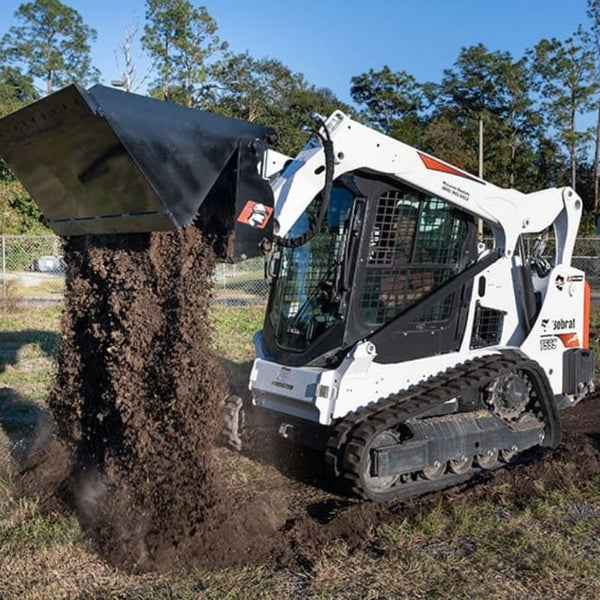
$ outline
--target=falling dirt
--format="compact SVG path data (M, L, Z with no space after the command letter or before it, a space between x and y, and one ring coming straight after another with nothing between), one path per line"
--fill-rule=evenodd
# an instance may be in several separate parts
M75 238L65 242L66 292L56 378L48 403L56 428L56 440L46 451L33 458L20 478L19 487L25 494L40 481L47 505L53 486L61 500L73 504L83 529L92 537L100 553L112 563L131 569L159 568L193 560L204 562L242 561L266 535L272 535L282 526L268 500L233 509L216 472L212 449L221 424L220 405L227 390L224 373L208 349L211 338L207 312L212 289L213 251L194 226L178 232Z
M282 454L264 443L249 457L234 457L228 450L214 447L220 424L220 404L226 392L225 376L219 364L209 351L210 333L208 309L212 286L213 252L194 226L178 232L77 238L66 241L67 278L63 330L55 383L49 398L57 438L44 450L31 457L17 483L22 494L37 494L46 509L73 508L103 558L127 570L163 569L188 565L216 567L269 561L307 568L307 557L331 540L344 539L352 550L367 547L379 525L426 513L433 504L484 500L524 504L555 489L579 483L600 472L600 398L592 398L563 413L565 436L561 447L532 461L492 472L468 485L416 499L385 504L362 503L329 493L319 467L323 460L305 450L285 448ZM231 484L230 477L234 461L267 462L271 469L268 479Z

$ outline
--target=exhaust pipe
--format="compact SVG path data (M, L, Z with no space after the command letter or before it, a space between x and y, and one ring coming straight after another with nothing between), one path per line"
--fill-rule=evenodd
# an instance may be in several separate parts
M174 230L194 223L205 233L220 238L220 254L233 259L258 255L260 242L271 235L272 189L260 173L266 150L276 140L274 130L254 124L137 95L98 85L87 91L77 85L72 85L0 120L0 154L39 206L50 228L59 235L112 234ZM253 214L253 207L258 207L258 216Z

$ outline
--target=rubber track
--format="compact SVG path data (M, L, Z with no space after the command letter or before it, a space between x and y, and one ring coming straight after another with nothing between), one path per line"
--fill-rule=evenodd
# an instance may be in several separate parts
M437 481L423 480L401 483L383 493L373 492L365 488L361 481L361 463L370 440L381 431L396 428L401 423L410 419L429 416L444 403L471 390L479 391L499 376L517 370L526 372L531 379L541 410L540 416L545 424L545 436L543 445L554 448L560 443L561 435L560 420L551 388L544 372L540 365L517 351L506 351L462 363L404 391L386 397L344 418L333 428L328 442L325 459L329 475L341 485L342 491L365 499L384 500L421 494L462 483L477 474L477 469L462 475L447 474Z

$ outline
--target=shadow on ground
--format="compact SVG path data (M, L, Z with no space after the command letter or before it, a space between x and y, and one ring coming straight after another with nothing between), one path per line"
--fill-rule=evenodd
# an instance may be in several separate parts
M24 346L31 345L37 345L45 356L49 357L53 357L55 353L60 339L60 334L51 331L30 329L29 330L0 332L0 373L4 372L8 366L13 366L17 364L19 360L19 352Z
M591 441L594 446L597 450L600 450L600 434L598 433L586 433L587 436Z
M28 400L11 387L0 388L0 430L8 442L8 449L17 469L21 469L26 462L29 456L45 448L52 438L53 423L50 414L38 403Z
M295 444L279 436L277 432L258 429L246 439L247 443L242 452L248 458L273 466L283 475L294 480L331 492L331 486L326 482L324 468L324 459L323 452ZM230 392L238 395L249 403L251 399L248 384L253 361L237 362L219 357L219 361L226 372ZM330 509L326 507L324 512L328 513Z
M20 469L30 455L44 448L50 440L52 431L52 420L48 412L38 403L30 400L21 395L17 390L11 387L3 386L0 390L0 433L4 434L5 442L16 466ZM60 335L52 331L32 329L18 331L8 331L0 332L0 374L6 371L8 367L16 367L20 360L20 352L23 347L34 345L40 349L36 356L53 357L60 339Z

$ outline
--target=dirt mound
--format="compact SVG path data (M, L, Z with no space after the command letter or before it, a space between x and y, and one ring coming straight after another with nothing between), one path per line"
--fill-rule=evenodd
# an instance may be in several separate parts
M220 424L220 407L226 388L223 372L209 351L210 333L207 312L212 286L213 252L194 226L178 232L72 238L64 244L67 275L63 323L63 341L59 351L57 376L48 401L59 436L73 454L74 466L70 481L81 523L94 537L102 553L115 564L148 568L198 533L215 509L223 505L215 478L212 449Z
M73 465L72 455L64 444L53 438L45 447L28 455L24 463L20 466L18 475L15 479L16 491L19 496L30 497L35 496L38 500L38 507L42 514L53 512L64 512L70 510L72 503L72 497L68 483Z

